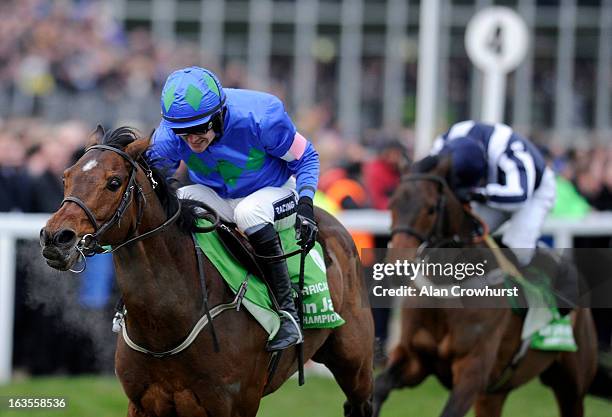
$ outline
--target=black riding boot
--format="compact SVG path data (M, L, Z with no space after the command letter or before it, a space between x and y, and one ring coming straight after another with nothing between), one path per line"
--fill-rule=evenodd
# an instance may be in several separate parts
M294 345L302 342L303 340L295 304L292 297L291 284L287 266L286 260L282 259L275 261L263 260L261 263L264 269L265 278L269 284L280 307L281 319L281 326L273 340L268 343L266 349L269 351L275 351L282 350ZM249 239L257 255L268 256L280 256L284 254L277 232L271 224L268 224L253 234L249 235Z

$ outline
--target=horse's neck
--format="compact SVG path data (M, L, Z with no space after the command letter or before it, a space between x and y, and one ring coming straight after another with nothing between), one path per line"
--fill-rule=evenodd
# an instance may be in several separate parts
M117 272L117 282L127 309L130 334L137 340L149 342L151 347L159 346L162 340L180 340L193 324L201 306L202 298L194 246L190 236L178 230L177 226L171 225L159 233L115 252L115 268ZM143 233L156 227L162 223L163 216L150 216L144 215L139 232Z
M456 204L449 204L447 208L448 213L444 213L447 217L445 221L447 223L446 227L449 229L445 232L450 236L460 236L458 237L469 239L473 230L473 225L472 221L461 205L458 203Z

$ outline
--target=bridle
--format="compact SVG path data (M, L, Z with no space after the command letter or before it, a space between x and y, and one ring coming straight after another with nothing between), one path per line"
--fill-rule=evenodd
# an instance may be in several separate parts
M391 239L396 234L406 234L415 238L420 242L419 251L428 247L442 247L446 245L455 246L472 245L482 242L484 236L488 235L489 231L488 227L484 221L475 215L468 204L464 204L462 209L465 215L464 220L467 218L478 224L481 230L480 235L474 236L467 240L456 234L450 237L445 237L443 227L443 216L446 211L447 199L445 192L448 186L447 182L443 177L432 174L418 174L407 175L402 177L401 182L424 181L430 181L437 184L438 198L434 210L436 217L435 222L427 234L423 234L412 227L407 225L400 225L392 228L391 233Z
M414 228L408 225L401 225L393 227L391 231L391 238L397 234L406 234L415 238L421 243L421 246L440 246L440 243L448 241L449 239L443 237L443 216L446 206L446 196L444 192L447 182L443 177L431 174L411 174L402 177L401 182L428 181L435 183L438 187L438 197L434 209L436 216L434 224L426 234L421 233Z
M117 208L111 218L99 226L94 214L80 198L73 196L67 196L62 202L60 207L67 202L75 203L84 211L95 230L94 233L84 235L75 246L85 262L81 270L70 270L77 273L84 272L86 265L85 258L100 253L112 253L127 245L147 238L161 231L176 221L181 214L181 201L176 195L177 208L174 214L158 226L142 234L135 236L143 216L146 199L142 187L136 180L138 170L142 169L154 190L158 185L153 176L153 172L144 159L137 161L124 151L108 145L94 145L86 149L85 153L95 149L114 152L119 155L131 165L128 183ZM163 352L152 351L137 344L129 337L126 322L127 309L120 300L121 310L117 312L113 321L113 331L116 323L121 327L124 341L131 349L159 358L175 355L187 349L195 340L206 325L210 323L215 351L219 351L218 342L212 321L214 317L229 309L238 308L242 299L237 295L232 303L220 304L209 310L208 301L208 292L204 275L203 256L194 235L192 235L197 260L198 270L203 297L201 317L183 342L174 348ZM99 244L98 238L116 224L119 224L126 210L135 199L138 206L138 215L135 226L124 242L114 246L110 249L106 249ZM206 204L200 206L212 213L213 223L210 228L201 228L201 230L211 231L215 229L219 222L219 215Z
M111 146L98 144L87 148L85 153L97 149L105 151L111 151L119 155L131 165L129 180L120 202L112 217L100 226L91 210L79 197L69 196L64 198L60 207L69 202L77 204L84 212L93 226L95 231L82 237L77 244L76 248L83 258L102 253L112 253L127 245L144 239L158 233L178 219L181 211L181 201L177 197L177 211L163 223L155 228L142 234L135 236L142 219L146 199L141 185L137 183L136 176L139 168L143 170L154 190L157 185L151 170L145 162L139 163L124 151ZM99 237L116 224L119 224L125 212L132 202L134 193L136 193L136 203L138 207L138 214L135 227L125 241L115 246L111 249L107 249L100 245L98 241ZM72 272L82 272L85 268L81 270Z

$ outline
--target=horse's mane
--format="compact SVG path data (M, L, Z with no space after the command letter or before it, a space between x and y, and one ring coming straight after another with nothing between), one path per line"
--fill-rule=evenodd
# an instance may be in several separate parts
M145 156L141 156L137 162L151 170L154 179L157 183L155 190L156 194L160 201L167 217L173 216L177 209L177 181L169 178L163 170L150 166ZM187 234L198 231L196 221L202 217L195 210L201 206L199 202L188 199L181 199L181 212L176 222L176 224L180 231ZM105 134L102 143L116 148L122 150L127 146L136 140L142 137L136 129L127 126L123 126Z

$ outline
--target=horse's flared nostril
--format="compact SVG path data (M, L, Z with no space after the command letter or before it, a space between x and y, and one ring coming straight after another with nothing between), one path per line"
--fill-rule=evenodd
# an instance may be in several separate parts
M41 247L42 247L46 246L51 243L51 235L47 232L45 228L42 228L40 231L40 235L39 240Z
M73 230L69 229L63 229L56 233L53 239L54 243L58 246L72 246L76 242L77 236Z

